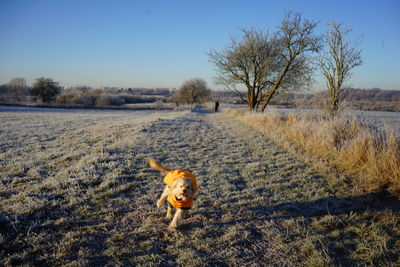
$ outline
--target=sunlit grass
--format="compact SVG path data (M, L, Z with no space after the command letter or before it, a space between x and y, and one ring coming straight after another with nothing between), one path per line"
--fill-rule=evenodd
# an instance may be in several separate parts
M362 123L353 116L340 116L333 119L318 113L312 113L304 110L283 115L276 110L271 110L264 114L248 113L241 111L234 110L229 113L241 121L261 131L278 143L291 150L299 150L305 152L309 155L314 156L335 166L354 179L355 185L366 191L371 192L387 187L387 190L400 198L400 138L390 127L383 127L379 128ZM321 163L317 160L316 164Z

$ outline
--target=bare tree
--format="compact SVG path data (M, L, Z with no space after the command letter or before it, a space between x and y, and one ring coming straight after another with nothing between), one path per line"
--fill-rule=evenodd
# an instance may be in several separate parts
M258 109L261 103L263 112L271 99L279 89L283 90L298 89L305 84L310 83L313 70L311 53L319 51L320 45L320 37L313 34L316 23L302 19L299 13L288 12L277 31L272 36L257 30L242 30L243 37L240 41L235 38L231 38L231 43L226 49L221 52L212 51L208 53L211 62L213 62L217 68L217 82L226 86L240 93L236 86L244 85L247 89L247 98L242 100L246 101L251 110Z
M325 41L327 45L326 51L321 57L319 61L319 65L326 82L330 95L329 114L334 117L337 113L344 96L345 90L343 90L345 81L351 77L353 68L362 64L361 54L361 50L358 49L359 39L353 42L345 39L345 36L352 30L348 28L343 28L342 24L335 23L331 23L330 28L325 35Z
M210 90L207 88L207 84L203 79L199 78L196 78L185 81L175 94L172 99L177 103L192 104L205 102L209 97L211 94Z
M254 110L261 101L264 89L271 84L268 78L271 72L275 71L276 58L279 51L277 42L266 33L253 29L249 30L241 29L243 36L239 41L236 37L231 37L231 42L229 46L221 52L213 50L208 53L211 62L213 62L217 68L218 75L217 78L217 83L221 84L237 92L243 101L247 103L250 110ZM243 85L247 88L247 98L243 97L240 91L237 87Z
M264 111L271 99L278 90L298 89L303 86L308 84L312 81L313 67L313 61L312 54L319 51L321 44L321 38L313 33L317 23L302 18L300 13L294 13L290 11L286 13L285 17L282 21L278 31L277 36L280 47L280 52L276 61L276 64L279 71L273 73L273 75L270 79L271 86L266 91L264 94L265 99L262 106L262 111Z
M25 79L24 78L16 77L18 78L13 78L8 84L8 88L10 95L17 101L23 101L28 93L28 87Z

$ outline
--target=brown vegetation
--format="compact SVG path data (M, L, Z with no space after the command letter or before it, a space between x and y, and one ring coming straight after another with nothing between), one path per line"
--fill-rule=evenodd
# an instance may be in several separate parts
M279 144L291 149L299 149L330 163L339 168L346 174L355 178L355 185L361 189L369 192L384 188L400 198L400 140L390 128L375 129L361 123L355 119L342 116L334 119L330 119L323 115L319 114L304 113L283 115L276 111L269 111L267 115L248 113L236 110L228 112L234 117L263 132Z
M400 112L400 90L384 90L376 88L372 89L360 89L348 88L343 90L342 94L343 108L355 110L363 110ZM289 93L278 95L271 101L271 105L281 105L293 107L298 107L323 108L329 104L329 96L328 92L319 92L315 93Z
M99 89L87 91L75 90L71 90L65 91L56 98L55 104L79 104L87 107L100 106L120 106L126 104L148 103L155 102L157 99L153 96L145 96L135 95L127 93L116 93L106 92Z
M45 105L58 107L62 105L73 108L76 107L83 108L101 107L112 106L121 106L127 104L139 104L161 102L169 101L174 92L167 88L155 88L151 89L141 88L130 88L126 89L120 88L112 88L106 87L102 89L96 89L86 86L77 86L70 88L62 88L50 78L38 78L31 88L28 86L24 78L14 78L7 84L0 85L0 104L7 105L31 105L40 106Z

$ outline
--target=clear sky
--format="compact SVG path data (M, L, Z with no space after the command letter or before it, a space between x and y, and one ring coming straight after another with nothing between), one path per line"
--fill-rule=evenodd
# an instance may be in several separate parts
M362 36L361 50L364 64L354 69L354 75L348 84L354 87L365 88L400 89L400 0L336 0L332 1L318 0L281 0L277 1L259 0L236 1L232 0L133 0L129 1L105 0L0 0L0 84L6 83L15 77L24 77L30 85L34 79L42 76L51 78L64 86L78 85L132 87L179 87L184 80L197 77L205 79L210 88L220 88L214 84L215 68L209 61L206 53L211 49L221 50L228 44L230 36L238 36L240 27L252 27L275 30L284 15L285 11L291 10L302 13L305 18L314 21L319 21L317 32L324 32L327 22L336 21L354 29L352 37ZM324 85L320 82L315 84L314 89L322 89Z

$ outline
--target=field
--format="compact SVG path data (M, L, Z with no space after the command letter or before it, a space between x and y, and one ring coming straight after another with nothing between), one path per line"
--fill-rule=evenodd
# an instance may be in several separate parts
M282 266L371 265L390 266L400 265L400 201L381 191L364 193L353 190L353 186L342 172L321 170L299 159L295 154L287 152L250 126L223 113L211 113L199 107L193 111L159 112L151 111L121 112L46 110L33 112L29 110L11 110L0 112L0 249L0 265L11 266L20 265L123 266L203 266L275 265ZM149 168L146 160L151 157L158 158L166 167L190 169L199 179L199 194L181 229L175 233L166 231L167 224L163 222L164 210L157 209L155 204L163 189L162 174Z

